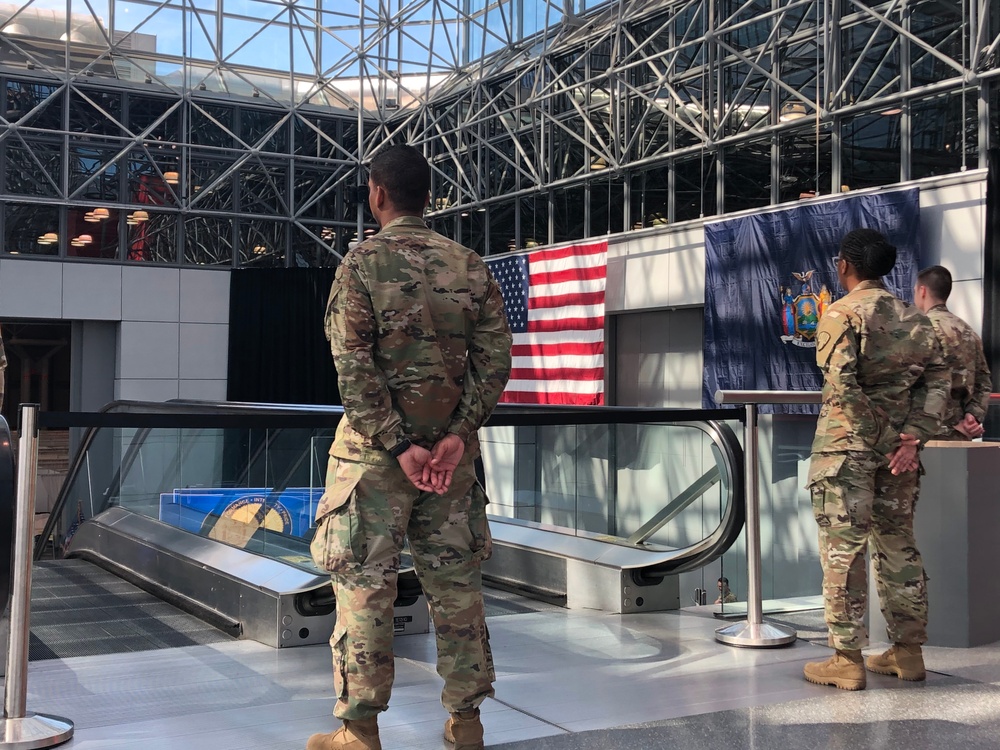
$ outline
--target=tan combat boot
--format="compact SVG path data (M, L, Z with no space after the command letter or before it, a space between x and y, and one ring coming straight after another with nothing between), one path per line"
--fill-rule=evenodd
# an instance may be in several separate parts
M451 714L445 725L444 737L447 742L454 744L456 750L484 750L484 729L480 719L480 713L478 708L469 711L465 711Z
M804 668L805 679L813 683L821 685L828 685L847 690L863 690L866 686L866 675L861 650L855 650L847 651L838 649L833 657L824 662L817 662L807 663Z
M922 656L922 650L920 645L911 645L896 643L882 654L869 656L866 663L868 670L877 674L894 675L904 680L915 681L922 681L926 679L926 673Z
M344 726L335 732L326 734L315 734L308 738L306 745L306 750L382 750L378 732L377 718L373 717L365 720L344 720Z

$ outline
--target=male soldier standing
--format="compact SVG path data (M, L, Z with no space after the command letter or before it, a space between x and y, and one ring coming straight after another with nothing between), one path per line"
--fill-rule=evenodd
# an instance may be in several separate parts
M381 750L376 716L387 708L393 680L393 607L404 536L409 539L413 562L432 611L438 647L438 671L444 680L442 703L451 716L445 726L445 739L459 750L478 750L484 747L478 706L493 693L494 672L482 598L480 564L492 551L485 509L487 499L473 468L480 451L476 432L493 411L509 376L511 339L500 291L478 254L428 229L421 218L429 199L430 167L419 151L409 146L393 146L376 155L370 168L369 205L382 231L350 251L338 269L330 294L325 320L345 412L330 452L325 491L317 512L317 528L311 549L316 564L330 572L337 603L337 620L331 640L336 698L334 713L345 725L334 733L312 735L306 750Z
M823 400L812 450L809 479L814 514L818 522L826 623L835 653L828 661L805 664L804 673L808 681L854 691L867 686L861 648L869 642L864 622L867 594L866 550L870 539L879 596L893 648L868 660L868 669L917 681L926 677L920 647L926 640L927 603L925 574L913 534L913 514L919 478L917 445L937 434L950 382L933 329L924 314L890 294L880 280L895 266L896 250L878 231L860 228L844 237L836 263L839 281L848 294L827 308L817 330L817 362L824 375Z
M946 268L937 264L919 272L914 291L915 305L930 319L943 351L945 363L951 374L951 388L944 419L939 433L933 438L939 440L966 441L982 436L984 430L982 424L988 407L992 384L981 339L966 322L948 310L946 303L952 289L952 275Z

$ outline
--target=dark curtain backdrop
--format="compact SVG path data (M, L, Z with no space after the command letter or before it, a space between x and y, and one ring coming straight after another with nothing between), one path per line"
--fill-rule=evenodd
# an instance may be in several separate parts
M228 399L232 401L309 404L339 404L340 400L329 345L324 335L323 318L335 268L276 268L272 269L238 269L231 273L228 383Z
M984 246L983 313L982 337L986 358L991 370L994 394L1000 390L1000 149L990 149L988 156L988 170L986 200L986 213ZM991 407L985 424L987 437L1000 438L1000 407Z

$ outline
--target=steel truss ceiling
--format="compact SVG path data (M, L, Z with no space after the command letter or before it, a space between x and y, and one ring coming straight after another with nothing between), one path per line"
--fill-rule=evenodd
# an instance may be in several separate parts
M393 121L392 132L424 144L436 161L442 210L466 214L471 207L550 189L609 180L605 170L622 175L654 165L667 166L688 154L710 155L721 172L725 149L752 141L769 143L783 133L814 131L833 151L833 174L816 188L824 193L841 186L838 123L860 113L899 112L903 131L911 127L907 104L961 90L982 117L967 131L964 153L975 154L974 168L985 158L988 85L997 75L997 3L990 0L862 2L858 0L645 1L621 0L591 14L583 25L564 25L540 47L524 49L516 45L484 62L466 78L432 90L426 105Z
M682 198L688 181L700 195L696 215L738 209L739 159L752 152L770 161L769 203L783 201L782 184L798 181L822 193L844 184L845 124L882 112L895 112L900 143L899 180L911 177L910 144L926 123L916 113L936 97L961 96L958 134L963 168L984 164L990 129L989 105L998 66L998 0L609 0L80 0L32 0L0 7L0 64L10 74L39 81L45 92L0 115L0 139L36 186L22 192L5 183L2 196L68 206L87 201L93 187L136 162L161 181L170 210L207 217L284 218L305 236L336 254L328 223L360 224L364 215L350 200L350 187L363 181L360 168L384 142L398 140L422 145L434 165L433 218L485 250L499 247L489 228L499 222L517 247L529 236L544 242L564 238L552 200L561 191L585 190L581 236L596 230L591 188L607 186L607 213L601 226L611 232L612 192L622 228L690 218ZM58 134L75 144L83 131L101 134L80 177L63 174L42 134ZM173 104L137 124L94 93L103 90L170 95ZM659 169L669 197L650 211L633 178ZM254 124L227 115L223 105L267 113ZM69 103L60 122L43 124L45 109L58 99ZM546 203L536 211L531 232L524 227L524 200ZM335 205L339 216L325 223L319 207ZM179 188L166 174L177 167L185 170ZM177 154L164 159L165 140ZM249 233L232 241L256 243ZM252 188L241 177L256 174ZM697 159L694 172L681 167Z

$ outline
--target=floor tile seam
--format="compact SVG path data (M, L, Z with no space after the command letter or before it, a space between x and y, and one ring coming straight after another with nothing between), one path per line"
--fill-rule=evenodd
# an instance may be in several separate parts
M561 725L556 722L546 719L535 713L518 707L507 701L494 696L492 700L517 713L530 718L546 726L551 727L569 735L572 731Z
M221 709L215 708L207 708L203 711L175 716L145 718L125 723L113 723L110 719L106 722L87 724L77 721L77 728L84 732L100 734L100 730L110 729L118 731L128 728L132 731L144 729L158 730L160 735L176 738L194 735L204 735L206 730L201 727L195 726L195 722L179 721L188 717L210 715L214 718L243 712L252 717L261 717L265 715L264 709L271 707L278 711L286 709L289 703L304 704L308 702L328 702L327 698L311 698L257 705L244 705ZM272 718L262 718L211 731L236 731L249 730L256 727L283 723L287 720L276 721ZM316 718L324 718L332 716L329 704L323 707L317 706L317 712L298 713L286 721L306 721ZM179 732L166 734L162 728L165 723L176 727Z
M206 695L225 694L225 686L231 686L235 679L240 679L244 685L262 686L271 686L280 690L288 690L288 688L266 676L252 675L220 675L197 679L188 678L181 684L160 678L149 680L142 674L141 685L126 692L150 693L156 691L157 697L170 696L178 694L185 695L195 691ZM136 675L126 676L103 679L99 677L77 681L93 699L107 699L126 691L121 690L120 686L123 679L136 680ZM29 693L40 694L50 685L36 681L31 681Z
M274 649L246 640L237 639L216 644L195 644L167 649L156 649L157 661L189 662L199 666L211 666L212 662L226 663L243 657L262 656L273 656ZM109 662L131 662L131 656L124 654L106 654L96 656L64 657L67 669L77 666L76 662L83 660L95 660L89 663L79 664L80 668L102 668L96 663L96 659ZM237 648L219 648L233 646Z

